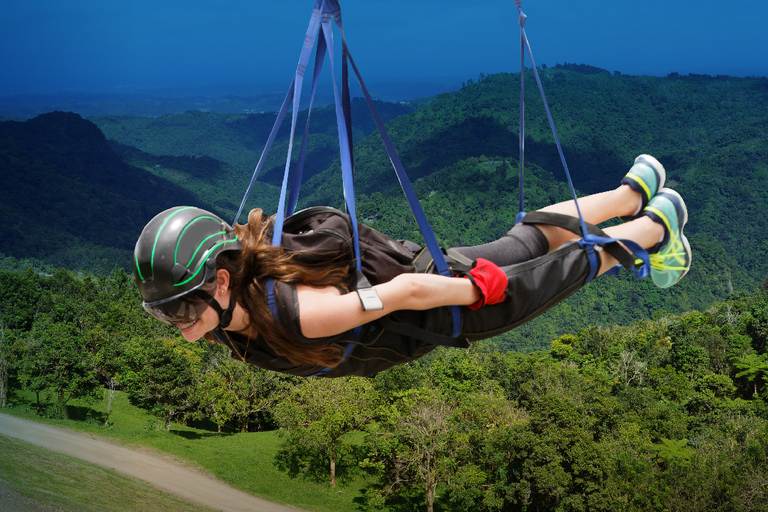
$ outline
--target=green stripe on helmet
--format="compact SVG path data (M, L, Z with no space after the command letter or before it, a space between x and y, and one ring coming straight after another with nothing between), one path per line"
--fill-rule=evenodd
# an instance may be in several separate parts
M185 210L195 208L193 207L183 207L167 217L163 222L157 232L153 246L150 260L152 273L152 277L154 277L154 259L155 251L157 247L160 235L162 231L170 219L177 214Z
M202 216L199 216L191 220L182 230L177 238L177 242L174 253L174 263L178 263L178 252L181 241L183 238L184 234L189 227L198 220L207 219L213 220L215 222L219 223L220 221L214 217L206 215ZM185 266L189 267L188 266L194 258L194 254L198 254L197 253L202 245L210 236L202 241L198 247L195 251L192 258L190 260ZM225 233L222 231L215 234L220 234Z
M139 266L138 256L136 253L136 251L134 251L134 260L136 268L138 274L140 279L143 281L144 279Z
M207 261L207 257L201 261L201 263L197 267L196 271L189 277L185 280L179 283L174 284L173 286L179 286L183 285L187 283L196 277L204 266L205 261ZM225 240L218 243L211 248L208 252L213 252L219 247L223 245L228 243L237 242L237 239L231 240Z
M226 234L226 231L221 231L217 232L210 235L203 240L201 242L196 249L185 266L188 268L190 264L194 261L195 257L202 248L205 243L212 238ZM218 246L218 243L214 248Z

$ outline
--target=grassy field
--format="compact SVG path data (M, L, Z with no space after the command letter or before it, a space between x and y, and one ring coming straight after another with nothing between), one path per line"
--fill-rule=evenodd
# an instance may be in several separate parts
M214 429L194 428L172 423L171 432L157 431L158 421L145 411L131 405L124 394L118 393L109 416L109 426L105 426L106 403L85 404L73 403L69 409L71 420L52 420L36 416L29 396L20 393L14 396L13 406L2 410L6 413L120 440L123 444L150 447L184 461L239 489L268 500L318 512L360 512L361 489L365 482L360 480L331 488L328 484L290 478L276 469L273 462L281 441L275 432L223 434L219 436ZM69 493L76 504L80 492L90 492L86 484L80 485L80 479L73 480L66 471L52 471L47 477L57 491L53 491L40 487L39 493L33 489L24 490L23 494L45 503L51 503L63 508L62 503L70 503L69 498L51 502L43 500L67 487L74 487ZM132 486L144 486L114 474L114 480L105 481L95 488L102 493L107 485L113 490L104 494L133 493ZM38 457L56 457L75 465L78 461L44 452L27 463L30 472L43 471L51 465ZM0 466L0 479L11 483L13 489L18 491L17 482L22 481ZM93 510L117 510L132 511L145 509L140 504L119 509L101 507ZM11 442L9 450L37 450L22 443ZM193 508L182 508L183 503L177 500L179 506L170 506L167 510L202 510ZM92 471L108 473L93 466L80 465ZM4 465L6 449L1 443L3 458Z
M68 511L87 512L131 512L141 510L165 510L181 512L212 512L208 508L188 503L175 497L167 495L144 483L125 477L114 471L96 466L19 441L0 436L0 478L4 483L5 487L41 503Z

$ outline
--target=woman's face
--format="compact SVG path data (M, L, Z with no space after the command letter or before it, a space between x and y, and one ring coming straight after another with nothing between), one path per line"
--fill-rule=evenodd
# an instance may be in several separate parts
M180 329L180 332L184 339L191 342L198 340L205 334L213 330L219 326L220 321L219 316L215 309L209 306L200 316L197 320L192 323L178 323L174 324ZM225 270L219 269L217 272L217 286L213 296L223 310L227 308L230 303L229 280L229 273ZM233 320L230 325L238 325L244 322L242 309L237 305L234 312Z
M200 339L203 335L217 327L219 323L219 317L217 313L210 305L200 316L200 317L191 324L175 324L180 330L180 332L186 341L192 342Z

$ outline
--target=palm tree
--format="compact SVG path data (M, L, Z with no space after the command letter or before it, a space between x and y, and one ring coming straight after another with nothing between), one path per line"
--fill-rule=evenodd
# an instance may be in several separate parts
M750 353L745 356L737 358L734 362L734 366L741 371L734 376L737 378L745 377L748 381L753 383L754 387L754 396L758 396L758 382L761 378L764 382L768 376L768 354L762 354Z

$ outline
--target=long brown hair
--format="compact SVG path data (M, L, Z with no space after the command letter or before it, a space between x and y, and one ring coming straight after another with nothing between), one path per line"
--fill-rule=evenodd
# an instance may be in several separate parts
M348 255L326 255L307 252L286 252L283 248L272 246L270 242L274 224L273 219L263 214L262 209L254 209L249 213L247 224L234 226L235 233L242 246L242 250L221 252L217 260L217 268L227 270L230 275L230 291L248 314L251 327L256 330L276 353L287 358L295 364L313 364L334 367L341 359L341 348L333 345L305 345L292 340L274 318L267 304L265 286L267 276L286 283L302 283L314 286L338 286L346 289L350 275L350 260Z

